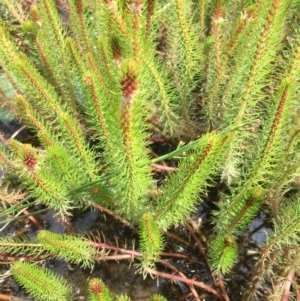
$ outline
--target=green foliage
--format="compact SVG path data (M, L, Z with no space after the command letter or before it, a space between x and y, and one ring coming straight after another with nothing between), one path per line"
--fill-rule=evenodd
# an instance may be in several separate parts
M69 286L63 278L56 275L48 269L24 262L17 262L13 264L12 272L14 276L20 284L24 286L25 290L37 300L42 301L70 301L72 297L72 292Z
M223 236L219 236L214 240L210 246L210 254L209 254L212 262L212 266L213 270L217 273L222 272L220 273L225 274L229 272L232 268L234 264L238 254L238 247L234 237L229 235L225 235Z
M253 300L257 295L257 288L270 279L269 271L285 267L281 274L271 276L274 283L280 283L282 277L287 277L288 271L299 268L300 259L299 248L300 220L300 200L299 196L291 200L287 204L283 205L278 215L278 220L274 222L274 230L268 234L267 242L262 250L262 255L257 263L252 283L247 292L245 300ZM279 297L283 292L281 291L277 291ZM276 257L272 255L276 253ZM298 287L296 283L294 287Z
M223 161L228 147L228 135L221 135L213 132L203 136L195 146L188 156L181 160L179 167L180 172L172 174L166 184L163 188L164 192L157 200L159 216L158 220L159 228L166 229L173 225L179 224L184 222L199 200L199 194L203 194L211 183L220 170L220 165Z
M88 290L88 300L91 301L113 301L114 299L110 291L101 279L97 278L94 278L89 281Z
M24 237L1 237L0 240L0 251L5 254L9 254L17 256L39 257L41 255L46 255L47 253L45 249L42 244L39 244L31 239L23 236Z
M79 265L83 267L87 267L91 268L93 266L93 262L95 254L95 250L90 244L88 240L80 236L62 235L53 233L49 231L43 230L38 233L38 240L44 247L47 250L58 257L64 258L65 260Z
M5 140L1 135L0 152L1 171L5 174L0 186L5 209L0 217L9 217L33 202L55 211L61 220L67 224L74 211L89 207L101 208L133 226L139 226L140 271L145 274L154 268L165 245L164 231L185 223L217 182L217 208L212 215L211 222L214 226L214 236L209 244L209 255L213 271L219 274L230 273L238 256L238 235L242 234L262 207L269 213L274 223L274 230L263 247L254 279L263 279L265 269L276 268L281 262L267 260L275 254L290 249L293 265L297 260L298 211L300 169L299 100L300 65L299 0L235 1L194 1L182 0L166 1L68 0L62 14L57 10L56 1L41 0L24 10L18 1L4 1L0 5L0 61L1 71L0 98L2 106L21 120L36 136L38 142L23 143L13 139ZM76 235L56 234L43 230L38 233L38 242L24 238L0 239L0 252L20 256L38 256L51 254L84 267L92 267L96 258L96 251L85 238ZM158 158L154 157L151 141L157 135L173 149L181 143L185 145ZM173 159L173 172L156 182L153 163ZM14 267L16 277L23 277L28 265ZM8 179L12 174L18 178L18 188L11 185ZM92 284L99 285L101 295L106 289L101 280L92 280ZM105 300L96 292L90 291L90 300ZM26 193L26 200L21 198L19 191ZM152 300L165 300L156 294ZM107 290L106 301L113 298ZM14 195L18 196L16 205L12 200ZM250 292L249 300L253 300L254 293ZM23 283L26 279L16 278Z
M162 234L158 227L157 223L154 219L152 215L147 213L142 216L140 224L140 238L141 248L143 256L142 261L142 265L141 269L145 274L145 269L149 268L153 268L163 249L164 245Z
M167 299L162 296L158 294L154 294L151 298L150 301L167 301Z

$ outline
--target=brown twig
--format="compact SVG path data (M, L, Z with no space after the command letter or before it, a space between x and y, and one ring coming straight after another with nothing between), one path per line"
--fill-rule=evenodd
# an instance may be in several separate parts
M125 255L127 255L122 258L123 255L113 255L116 256L121 256L117 258L119 259L127 259L130 257L141 257L142 253L139 252L134 250L130 250L118 247L119 246L114 246L103 243L90 241L91 245L96 248L100 248L106 250L114 251ZM188 259L189 257L184 254L167 252L162 252L161 256L177 258L184 259ZM99 257L95 259L103 261L104 256ZM110 258L107 260L112 260L113 256L106 256Z
M116 251L122 254L125 254L136 257L142 256L142 254L141 253L134 250L130 250L122 248L115 246L109 245L105 243L90 241L90 243L93 247L98 248L104 249L105 250Z
M13 299L12 300L13 297L9 295L1 294L0 292L0 300L2 301L2 300L4 301L9 300L7 301L12 301Z
M222 296L224 300L225 301L230 301L229 297L225 288L225 287L221 273L219 273L218 277L218 281L219 285L218 285L221 291Z
M15 297L13 296L0 293L0 301L27 301L30 299L26 298Z
M148 270L149 273L155 275L173 280L178 281L185 283L189 286L190 290L194 296L197 301L200 301L198 294L194 287L195 286L201 287L203 289L219 297L219 299L224 300L219 295L216 290L215 290L209 286L202 282L187 278L186 276L175 267L166 261L164 260L158 260L159 263L170 269L178 274L178 276L171 274L161 272L151 269ZM91 245L96 248L100 248L104 250L116 251L122 254L100 256L94 259L97 261L116 260L131 259L134 257L141 257L142 253L134 250L130 250L106 244L107 243L94 242L90 241ZM175 254L172 254L176 257L182 254ZM170 255L170 253L166 253L165 255Z
M10 138L11 139L13 139L21 133L19 132L21 132L27 128L27 127L28 126L24 125L22 126L17 130L16 130Z
M105 213L111 216L122 223L124 225L127 227L129 227L133 232L137 234L138 232L137 228L133 226L130 222L122 218L121 216L110 210L109 209L102 206L93 202L92 201L91 205L96 208Z
M161 256L168 257L176 258L185 259L189 259L190 257L184 254L180 253L167 252L163 252L161 255Z
M38 229L40 229L38 230L44 229L44 228L38 220L37 218L29 214L31 213L26 209L22 212L24 213L22 214L29 215L28 218L33 225Z
M125 254L121 255L108 255L100 256L94 259L99 262L102 261L117 261L121 260L132 259L133 256L129 254Z
M200 240L197 236L194 229L189 225L186 226L186 227L190 234L193 238L196 243L197 246L205 262L206 266L210 273L215 284L216 285L217 285L217 281L212 272L207 255Z
M179 236L169 231L165 231L164 234L169 237L187 246L190 246L191 245L190 242L189 242L185 240Z
M230 300L225 287L221 274L220 276L219 274L218 281L216 279L210 267L209 261L206 253L199 238L197 236L194 229L189 225L186 226L186 227L190 233L196 243L197 246L200 252L203 257L208 270L209 270L210 273L215 285L220 287L221 293L225 301L229 301Z
M208 285L204 283L193 279L185 278L184 277L172 274L170 274L158 271L153 269L147 268L144 269L150 274L169 279L173 281L179 281L187 284L190 285L202 288L204 290L214 295L220 299L221 300L223 300L223 297L214 289Z
M152 163L151 166L155 171L159 172L163 171L172 172L177 170L177 168L168 166L169 165L164 164L160 165L161 164Z
M163 260L159 260L159 262L176 273L179 273L177 274L185 279L189 279L187 277L174 266L168 262ZM189 287L191 294L195 297L196 301L200 301L199 295L198 294L193 285L189 284L187 284Z
M288 276L287 274L286 280L283 287L284 289L283 294L281 298L281 301L288 301L290 292L290 290L293 280L294 282L294 277L296 270L297 269L293 266L289 271Z

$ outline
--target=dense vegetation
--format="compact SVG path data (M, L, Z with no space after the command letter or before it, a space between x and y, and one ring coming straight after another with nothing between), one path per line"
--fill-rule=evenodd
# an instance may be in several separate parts
M234 1L146 0L82 0L58 1L40 0L35 4L24 6L25 2L0 0L1 15L0 28L1 104L32 131L37 139L27 142L2 137L0 146L1 180L1 224L15 223L20 211L27 209L23 219L41 214L46 210L52 210L65 227L65 233L54 233L42 228L35 237L4 235L0 238L0 255L13 256L12 275L36 300L71 300L76 297L69 283L34 262L56 257L89 270L106 257L133 259L139 274L164 277L187 284L195 300L200 300L199 291L222 301L229 299L222 277L230 272L239 258L239 237L262 209L268 214L272 227L256 258L248 288L241 290L242 300L295 300L300 297L297 285L300 257L299 239L300 225L300 151L299 95L300 65L299 0ZM110 215L130 229L138 241L138 247L133 249L105 243L99 235L74 233L72 216L90 207ZM177 231L191 236L204 257L212 280L212 285L188 277L160 256L178 256L170 247L171 238L181 244ZM213 212L208 216L213 228L208 241L200 241L200 231L191 216L213 190L216 195ZM88 300L130 300L125 296L114 297L102 280L94 278L89 282ZM158 269L158 263L173 271L173 275ZM153 295L151 300L166 300L161 295ZM19 257L25 257L27 262L17 262Z

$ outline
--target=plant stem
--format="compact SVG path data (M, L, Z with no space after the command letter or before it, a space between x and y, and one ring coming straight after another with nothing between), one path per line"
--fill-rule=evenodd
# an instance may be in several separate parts
M146 271L150 274L169 279L173 281L178 281L191 285L198 287L199 287L212 294L219 298L220 300L224 300L222 296L214 289L206 284L202 282L194 280L194 279L185 278L181 276L173 275L175 274L170 274L162 272L152 269L145 267Z

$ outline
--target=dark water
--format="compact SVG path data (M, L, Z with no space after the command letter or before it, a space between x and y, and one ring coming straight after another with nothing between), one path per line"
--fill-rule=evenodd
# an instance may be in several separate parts
M75 300L86 300L87 286L89 279L100 276L115 295L126 294L134 301L147 301L153 293L162 293L169 301L186 300L194 300L190 298L179 299L189 291L187 287L181 283L173 283L163 278L153 279L150 276L145 279L137 272L136 265L127 260L115 262L116 261L108 261L95 264L93 270L84 270L59 259L49 259L41 263L60 275L61 275L72 285L75 296ZM259 250L258 245L262 244L265 239L268 229L264 222L267 216L261 212L258 217L253 221L248 230L240 239L240 257L232 273L224 279L226 284L228 293L232 300L239 300L243 292L246 288L246 284L249 280L255 260L255 252ZM101 240L105 239L107 244L124 246L128 249L132 249L133 244L132 239L137 239L130 231L109 217L95 210L88 210L75 217L73 223L75 231L81 233L97 233L102 232L101 236ZM188 277L197 279L207 284L212 284L211 276L207 269L203 259L195 247L181 245L168 240L167 245L172 251L190 255L188 260L174 260L170 261ZM3 279L0 283L0 293L8 293L20 296L26 295L10 276ZM61 233L65 230L60 222L56 219L51 211L42 216L44 226L49 230L57 233ZM36 235L37 230L23 221L5 230L5 232L10 231L18 232L22 228L27 227L27 235ZM212 301L217 300L213 295L203 293L206 301ZM9 265L1 265L1 274L8 273ZM176 229L178 235L182 235L186 234L184 228ZM8 233L0 233L3 235Z

